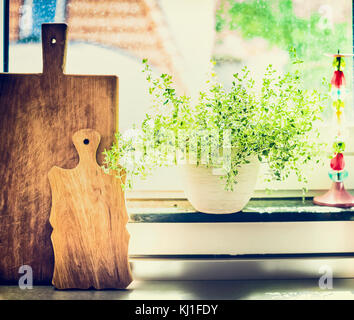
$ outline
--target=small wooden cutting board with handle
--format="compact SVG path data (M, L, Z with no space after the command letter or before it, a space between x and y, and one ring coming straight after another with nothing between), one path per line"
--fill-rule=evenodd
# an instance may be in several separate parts
M23 265L31 265L33 272L33 279L36 284L49 284L52 278L54 258L50 238L51 230L49 219L51 198L47 172L55 165L65 168L74 168L78 162L78 156L71 139L73 134L80 129L91 128L101 133L102 139L98 154L98 160L101 164L103 158L101 152L112 144L115 133L118 129L118 80L117 76L91 75L69 75L64 73L65 61L67 26L63 24L43 24L42 29L43 73L33 74L18 74L4 73L0 74L0 276L0 282L17 283L20 277L19 268Z
M52 192L52 205L50 220L53 230L51 237L55 255L54 271L52 283L57 289L67 289L72 288L87 289L91 287L98 289L111 288L124 289L131 283L132 278L128 260L128 248L129 236L126 226L128 219L123 191L121 187L121 180L112 175L106 174L96 161L96 153L100 140L99 132L89 129L77 131L72 138L80 159L78 166L73 169L63 169L55 166L50 170L48 175Z

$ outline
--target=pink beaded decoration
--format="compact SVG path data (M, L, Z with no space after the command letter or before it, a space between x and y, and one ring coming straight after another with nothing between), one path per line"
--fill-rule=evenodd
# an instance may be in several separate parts
M330 190L323 195L314 198L313 202L318 205L341 207L350 207L354 206L354 197L352 196L345 190L343 182L348 176L348 171L344 169L345 165L344 157L343 153L345 149L345 144L342 137L341 128L345 94L345 86L346 82L343 70L345 66L344 56L353 56L340 54L338 49L338 54L330 55L330 56L334 57L333 63L334 71L331 81L331 95L333 102L333 107L335 111L337 123L337 136L333 145L333 156L330 162L331 170L327 173L332 181L332 186Z

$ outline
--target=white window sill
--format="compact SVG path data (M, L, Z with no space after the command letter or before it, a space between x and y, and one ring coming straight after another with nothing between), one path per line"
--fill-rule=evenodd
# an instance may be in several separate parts
M321 266L329 266L333 272L334 277L343 278L354 277L354 209L343 209L313 206L309 199L303 204L301 199L275 200L252 200L243 212L229 215L210 215L193 212L185 200L173 200L160 201L144 200L127 202L131 220L128 224L128 230L131 235L129 251L135 277L144 280L212 280L265 279L297 279L318 277Z
M292 279L319 279L324 273L329 272L333 275L333 278L354 278L354 255L327 255L313 256L309 255L301 256L302 255L292 256L291 255L274 257L265 256L255 257L192 257L188 258L184 257L130 257L133 275L135 280L229 280Z

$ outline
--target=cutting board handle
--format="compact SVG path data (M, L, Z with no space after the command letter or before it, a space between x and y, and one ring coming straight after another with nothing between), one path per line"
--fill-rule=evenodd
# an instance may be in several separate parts
M78 131L73 135L72 139L76 149L79 155L80 161L84 163L89 162L89 163L94 162L98 165L96 161L96 157L97 151L101 138L100 134L96 131L91 129L83 129Z
M66 49L67 31L67 25L62 23L46 23L42 25L42 41L43 63L43 74L63 74L65 71Z

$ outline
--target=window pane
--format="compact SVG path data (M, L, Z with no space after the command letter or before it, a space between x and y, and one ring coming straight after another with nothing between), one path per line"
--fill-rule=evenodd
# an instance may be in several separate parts
M312 88L320 88L323 76L329 82L333 73L332 58L325 56L326 53L337 53L338 49L342 53L352 53L352 1L348 0L329 1L323 0L258 0L230 1L221 1L216 20L216 42L213 54L216 61L219 76L226 84L231 83L232 73L246 65L252 69L256 78L260 79L267 64L272 63L278 70L286 71L291 68L289 50L295 47L298 57L304 61L305 76L304 80L307 87ZM353 121L352 95L353 59L349 57L346 61L345 74L347 82L348 95L346 100L347 104L345 111L348 121ZM326 120L332 119L333 109L329 106L325 111ZM327 86L322 90L328 90Z
M294 46L299 57L305 61L305 82L310 87L320 87L322 76L330 81L333 71L331 58L326 57L324 53L336 53L338 49L344 53L352 53L352 2L348 0L211 0L74 0L10 0L10 72L42 72L42 57L40 39L40 25L44 22L64 22L68 24L68 51L66 72L73 74L117 74L120 79L119 106L120 130L124 131L143 119L149 104L146 83L142 70L141 60L147 57L154 71L171 73L180 92L196 93L202 84L211 58L217 61L216 70L220 80L227 86L231 83L232 75L246 65L251 69L256 79L260 80L267 64L271 63L281 72L285 72L291 68L288 50ZM176 169L164 169L147 181L138 183L135 188L149 190L181 190L182 186ZM354 122L352 102L352 59L347 57L345 71L348 93L345 110L347 122ZM292 180L276 186L280 188L298 188ZM329 124L333 114L330 104L324 113ZM321 174L328 183L327 167ZM346 181L354 186L354 174ZM260 180L257 188L265 188ZM319 179L312 184L317 188Z

